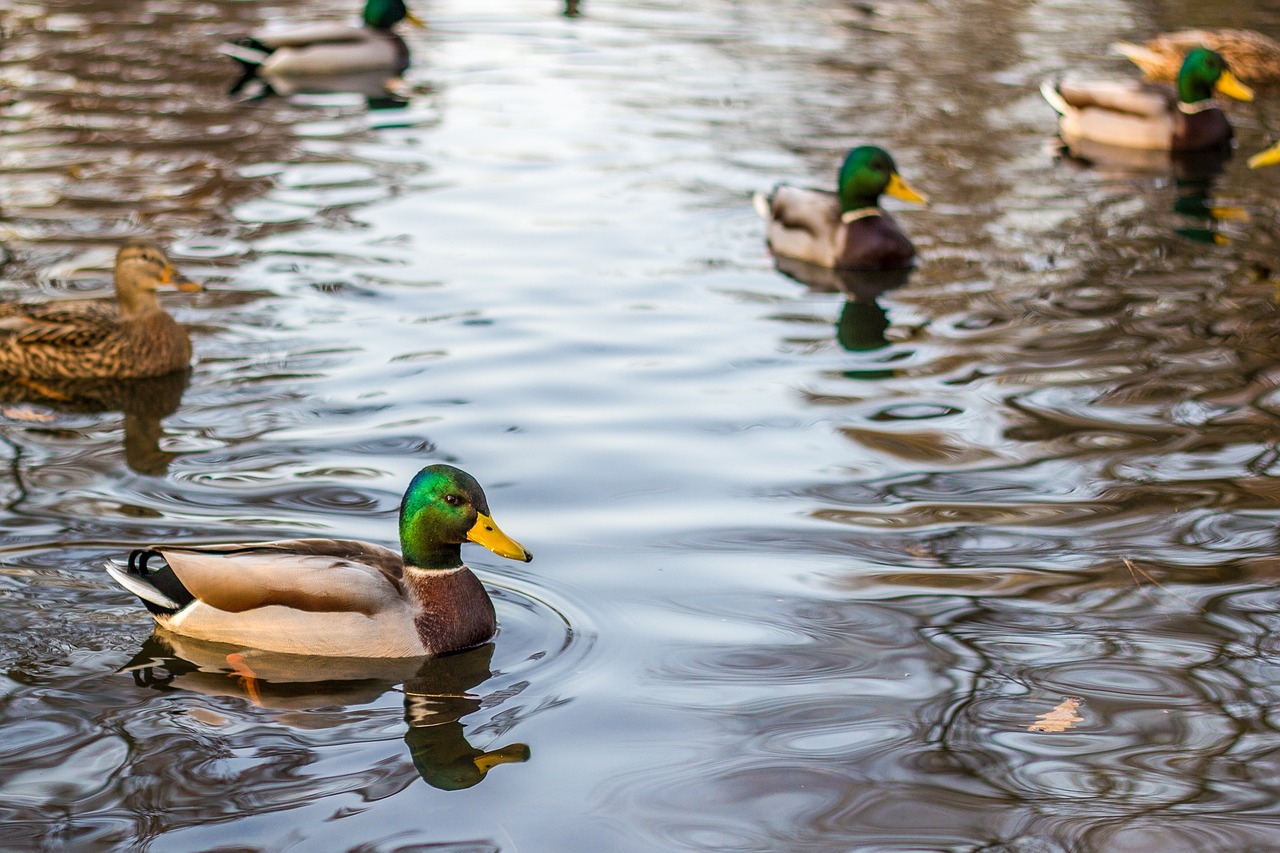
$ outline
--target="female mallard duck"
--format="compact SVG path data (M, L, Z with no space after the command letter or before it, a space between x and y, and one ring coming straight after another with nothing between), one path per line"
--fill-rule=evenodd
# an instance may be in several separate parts
M778 185L768 197L758 192L754 198L756 209L767 222L767 243L774 254L828 268L851 269L894 269L910 266L915 256L914 246L889 215L879 207L879 197L886 193L899 199L926 204L927 200L902 180L890 155L879 147L863 146L850 150L839 172L837 192Z
M438 654L477 646L494 636L497 624L493 605L481 582L461 561L460 544L465 541L480 543L502 557L528 562L532 554L500 531L490 516L485 494L475 479L453 466L438 464L423 468L411 482L400 505L399 526L402 556L384 547L359 541L314 539L205 546L155 546L131 552L127 565L108 564L107 571L125 588L139 597L163 629L200 639L287 653L347 657L411 657Z
M1150 80L1170 82L1175 81L1187 53L1198 46L1219 52L1242 82L1257 85L1266 85L1280 82L1280 43L1253 31L1234 29L1187 30L1159 35L1142 45L1120 42L1114 44L1113 48L1136 64Z
M155 293L163 285L186 291L201 290L200 285L181 278L161 249L150 241L129 241L117 254L114 271L117 306L95 301L59 301L35 304L0 304L0 373L24 379L131 379L161 376L187 368L193 353L186 330L161 308Z
M422 27L422 22L408 11L403 0L367 0L363 9L361 26L324 22L285 28L260 30L222 45L221 51L243 65L242 76L230 91L236 95L257 78L277 79L331 77L380 71L389 78L399 76L409 66L409 51L404 41L391 29L403 19Z
M1041 86L1041 93L1060 115L1060 134L1069 143L1084 140L1120 147L1153 150L1198 151L1227 145L1232 137L1231 125L1212 99L1215 90L1239 100L1252 101L1253 92L1237 81L1220 55L1206 48L1196 48L1187 54L1178 75L1176 93L1163 87L1132 81L1063 82L1055 86L1047 82Z

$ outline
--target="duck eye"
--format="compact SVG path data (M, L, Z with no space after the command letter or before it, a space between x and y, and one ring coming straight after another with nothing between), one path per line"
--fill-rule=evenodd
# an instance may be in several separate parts
M446 494L443 499L448 504L451 506L457 506L462 503L462 499L457 494Z

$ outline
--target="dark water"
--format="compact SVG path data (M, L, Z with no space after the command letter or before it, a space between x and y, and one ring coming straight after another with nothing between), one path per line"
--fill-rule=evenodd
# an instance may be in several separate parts
M1275 523L1280 502L1280 312L1274 279L1279 169L1251 174L1237 156L1211 187L1055 159L1052 116L1035 85L1068 67L1130 74L1105 45L1182 24L1233 24L1280 35L1280 3L767 2L589 3L570 21L553 2L429 3L430 30L410 32L409 107L371 113L360 96L327 95L235 105L222 96L235 71L209 47L272 16L346 14L347 2L68 0L5 5L0 59L0 205L6 296L104 291L112 249L125 235L156 235L210 292L166 302L193 330L198 359L190 378L59 408L6 389L0 491L0 846L6 849L567 851L1276 850L1280 836L1280 654ZM497 521L538 555L528 566L467 554L495 596L502 629L493 646L427 664L280 663L244 652L262 684L237 676L223 649L158 645L144 610L107 580L100 563L138 542L335 534L391 542L398 497L413 470L440 459L462 465L485 483ZM856 301L776 272L747 198L778 179L826 184L849 144L881 142L935 205L900 214L924 258L907 283L865 283ZM1275 98L1230 109L1244 153L1260 149L1280 124ZM1176 212L1180 196L1241 206L1250 220L1218 222ZM1082 700L1070 731L1028 731L1066 697Z

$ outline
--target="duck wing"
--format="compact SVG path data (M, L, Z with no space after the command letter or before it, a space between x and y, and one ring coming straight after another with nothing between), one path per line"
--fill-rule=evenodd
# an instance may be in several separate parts
M1043 95L1061 116L1060 133L1069 142L1083 139L1113 146L1147 149L1170 149L1177 127L1176 95L1162 87L1145 85L1135 81L1094 81L1064 82L1055 86L1046 82L1041 88Z
M16 304L0 306L0 335L23 344L42 344L64 347L91 347L99 344L117 331L119 323L119 314L114 306L92 302L72 303Z
M252 38L261 44L273 50L284 48L299 48L322 44L329 44L361 41L368 37L371 31L367 28L334 22L318 22L289 28L260 30L253 33Z
M269 542L227 544L214 546L158 546L131 554L128 574L133 582L146 584L182 607L196 600L225 612L235 613L275 605L306 612L348 612L369 616L403 605L401 556L387 548L353 540L306 539ZM146 565L151 555L160 555L168 568L154 571ZM154 603L132 585L127 588Z
M1057 91L1068 105L1078 110L1094 107L1108 111L1145 118L1155 118L1166 117L1176 107L1177 99L1172 90L1135 81L1092 80L1088 81L1064 81L1058 84Z

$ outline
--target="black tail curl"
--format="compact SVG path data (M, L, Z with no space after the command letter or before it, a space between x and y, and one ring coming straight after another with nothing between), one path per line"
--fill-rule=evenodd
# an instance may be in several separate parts
M179 605L177 609L169 608L144 599L143 603L152 614L171 614L195 600L194 596L186 589L160 552L153 549L136 549L129 553L126 571L154 588ZM158 562L159 566L152 567L152 562Z

